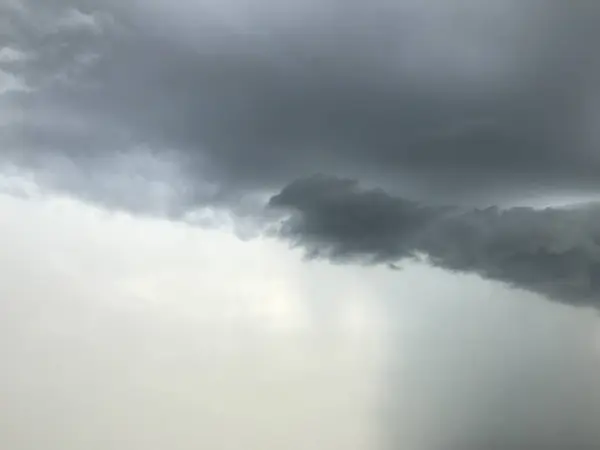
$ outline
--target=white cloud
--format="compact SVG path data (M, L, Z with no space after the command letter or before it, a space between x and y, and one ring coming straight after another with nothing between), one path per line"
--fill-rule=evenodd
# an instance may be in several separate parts
M14 48L5 46L5 47L0 48L0 63L9 63L28 60L31 56L24 52Z
M6 71L0 70L0 95L13 92L27 92L31 90L27 85L25 81L18 77Z

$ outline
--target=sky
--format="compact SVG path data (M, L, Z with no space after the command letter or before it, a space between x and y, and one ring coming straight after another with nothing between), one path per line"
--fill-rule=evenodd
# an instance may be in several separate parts
M598 128L600 59L596 51L600 10L593 2L548 0L411 0L358 2L354 0L149 0L0 0L0 350L4 364L0 381L0 443L11 449L149 448L364 449L451 450L598 449L600 342L600 233Z

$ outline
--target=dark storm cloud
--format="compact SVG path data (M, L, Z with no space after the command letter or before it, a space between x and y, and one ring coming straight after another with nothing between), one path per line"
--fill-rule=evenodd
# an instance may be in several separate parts
M309 255L342 261L346 260L393 264L406 258L426 257L432 264L454 271L477 273L483 277L499 281L569 303L600 307L600 205L589 205L566 209L536 209L525 207L506 209L492 208L469 210L447 207L429 208L386 194L383 190L362 190L355 182L338 178L312 177L293 183L271 199L270 206L289 210L291 216L283 222L279 230L280 235L307 249Z
M287 224L286 235L301 238L311 252L333 257L392 261L423 252L433 263L453 270L468 271L573 302L593 303L597 293L596 211L536 211L529 209L469 211L425 208L395 197L404 195L430 205L490 202L536 188L547 194L565 189L596 189L600 166L595 131L598 112L598 68L599 8L590 2L496 0L484 3L473 0L376 2L234 0L221 2L55 1L2 2L6 47L29 56L21 61L4 62L0 69L19 80L27 89L10 89L0 97L2 160L35 170L41 184L67 191L109 207L180 218L204 204L234 205L242 194L250 197L284 190L271 202L296 207L302 214ZM360 191L355 184L319 178L288 184L318 171L385 186L386 192Z
M55 0L38 9L37 2L24 2L21 8L12 7L12 22L6 37L8 44L36 54L16 71L34 90L13 100L22 110L23 123L9 131L10 147L34 160L49 155L64 155L81 165L90 165L142 143L158 152L165 148L179 153L190 192L194 190L196 180L209 178L224 191L274 190L292 180L318 171L375 181L394 191L461 198L471 191L484 198L500 196L518 189L595 189L600 166L593 131L596 118L598 7L587 1L510 1L476 2L472 0L433 1L361 2L336 0L280 2L263 1L195 2L82 1L73 3Z
M433 263L453 270L468 271L573 302L592 303L597 293L596 211L536 211L529 209L467 211L425 208L395 197L404 195L431 205L488 202L536 188L547 194L564 189L596 189L600 165L596 137L599 60L595 48L600 8L589 2L495 0L484 4L475 0L382 2L232 0L228 2L98 1L67 2L52 0L38 8L35 2L3 2L5 47L29 56L0 67L28 88L13 90L0 96L3 160L34 169L39 182L114 208L181 218L202 204L233 205L242 193L249 197L285 189L271 202L296 207L302 214L287 225L287 236L300 236L313 252L333 257L391 261L424 252ZM386 192L362 191L351 183L321 178L289 183L318 171L385 186Z
M418 238L423 229L440 214L437 210L422 207L415 203L398 198L391 197L381 190L362 191L355 181L317 176L296 181L270 200L270 207L292 209L294 213L284 224L279 233L288 238L297 239L299 244L305 244L310 255L316 257L328 257L334 259L367 259L371 262L392 262L405 257L415 256L415 252L418 248Z

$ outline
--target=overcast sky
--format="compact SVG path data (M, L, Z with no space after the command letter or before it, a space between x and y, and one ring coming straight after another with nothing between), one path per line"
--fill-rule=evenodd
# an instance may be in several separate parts
M595 48L600 36L600 8L590 1L530 0L370 0L194 0L0 0L0 273L0 444L11 449L149 448L294 449L518 450L536 448L599 449L600 289L600 152L600 59Z

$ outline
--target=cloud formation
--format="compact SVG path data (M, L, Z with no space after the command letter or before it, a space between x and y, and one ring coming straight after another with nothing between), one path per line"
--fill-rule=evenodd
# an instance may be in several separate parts
M261 215L259 197L281 191L270 203L293 207L299 212L281 233L304 242L311 253L329 257L378 262L425 254L432 263L451 270L469 271L572 303L595 304L598 292L597 208L570 210L495 209L473 210L471 206L499 202L517 195L547 195L568 191L596 191L600 162L596 149L600 63L594 44L599 39L600 8L587 2L497 0L483 4L473 0L376 2L232 0L223 3L156 0L150 3L83 0L75 4L54 0L37 9L32 1L2 3L3 16L9 18L2 32L7 45L1 49L0 86L1 161L32 170L38 184L64 191L111 208L184 220L204 205L219 205L256 218ZM385 187L385 191L364 191L344 178ZM463 209L419 206L400 197L418 200L424 205L459 205ZM304 178L316 172L331 174L333 178ZM241 196L253 198L240 206Z
M184 220L199 207L219 205L269 222L275 209L290 212L278 235L307 250L309 256L402 268L402 262L419 257L450 271L473 273L573 305L600 306L599 206L564 209L475 209L473 205L501 203L516 196L551 195L567 191L599 191L600 158L598 154L600 7L587 0L397 0L177 0L0 0L0 167L32 172L32 185L58 190L110 209ZM409 380L400 380L388 397L395 406L411 406L404 415L389 415L390 449L404 447L412 433L423 449L597 448L598 398L587 394L597 392L597 360L578 321L556 326L550 316L558 304L529 309L536 301L525 301L499 315L494 302L462 303L465 285L451 293L429 273L412 279L402 295L390 288L390 303L407 296L418 309L430 283L444 298L421 311L425 329L420 338L404 335L413 354L393 353L409 372ZM345 272L329 286L318 278L308 296L326 309L327 297L347 297L338 287L358 272ZM171 386L181 375L158 361L149 367L168 371L158 384ZM111 363L120 334L111 333L104 357ZM168 424L195 418L186 411L172 415L169 411ZM146 427L129 427L124 431L147 441ZM95 428L88 416L77 413L82 429ZM76 382L80 351L69 356ZM220 248L227 267L240 258ZM253 198L271 197L266 214ZM129 418L110 416L109 423L119 427ZM188 280L194 287L199 266L194 263ZM408 307L391 319L413 318ZM165 297L172 298L173 284L167 277ZM266 354L265 361L279 361L279 352ZM160 339L149 332L146 341L160 345ZM26 198L28 186L12 188ZM41 343L39 355L48 355L46 342ZM172 348L195 353L178 342ZM56 417L46 410L37 418ZM331 176L306 178L316 172ZM135 379L130 387L144 390ZM63 392L69 401L72 385ZM60 344L50 354L64 352ZM11 393L14 405L23 402Z
M339 260L394 264L404 259L424 257L432 264L452 271L469 272L569 303L600 307L600 206L594 204L562 209L553 208L535 209L529 207L472 209L453 207L427 207L387 194L382 190L362 189L355 181L317 176L293 182L270 200L270 207L286 209L290 214L279 227L278 234L307 249L308 255Z
M283 235L302 240L312 253L341 258L389 262L424 253L433 264L452 270L469 271L572 303L596 304L598 285L596 208L574 210L490 209L474 211L471 206L505 201L517 194L553 194L565 191L597 191L600 160L596 151L600 62L594 43L599 39L600 8L587 2L497 0L483 4L473 0L376 2L232 0L223 3L156 0L150 3L83 0L77 3L54 0L37 9L32 1L2 3L3 16L9 18L2 32L6 46L2 48L0 115L2 152L0 161L32 170L37 183L73 194L111 208L183 219L202 206L217 205L257 217L261 215L258 198L282 190L270 203L293 207L301 213L287 223ZM344 178L385 187L385 191L363 191ZM400 198L418 199L423 205L456 204L463 209L420 206ZM316 172L331 174L331 179L304 178ZM240 196L253 198L240 207Z
M600 9L591 2L533 1L496 0L484 3L468 0L347 2L342 0L280 2L256 0L154 2L81 0L77 3L54 0L40 7L32 1L2 5L10 22L3 33L8 45L33 56L15 64L11 73L34 91L3 95L4 106L22 111L19 126L4 131L3 146L23 164L44 165L49 158L66 158L86 171L141 146L160 156L167 151L176 151L188 195L180 195L181 208L191 209L211 198L200 181L210 179L221 191L242 193L254 190L277 190L292 180L318 171L375 182L396 193L409 191L411 196L445 198L460 201L474 196L487 201L525 191L596 190L600 161L596 153L595 123L598 116L598 21ZM120 200L99 188L93 198L117 206ZM69 189L64 173L47 182Z

